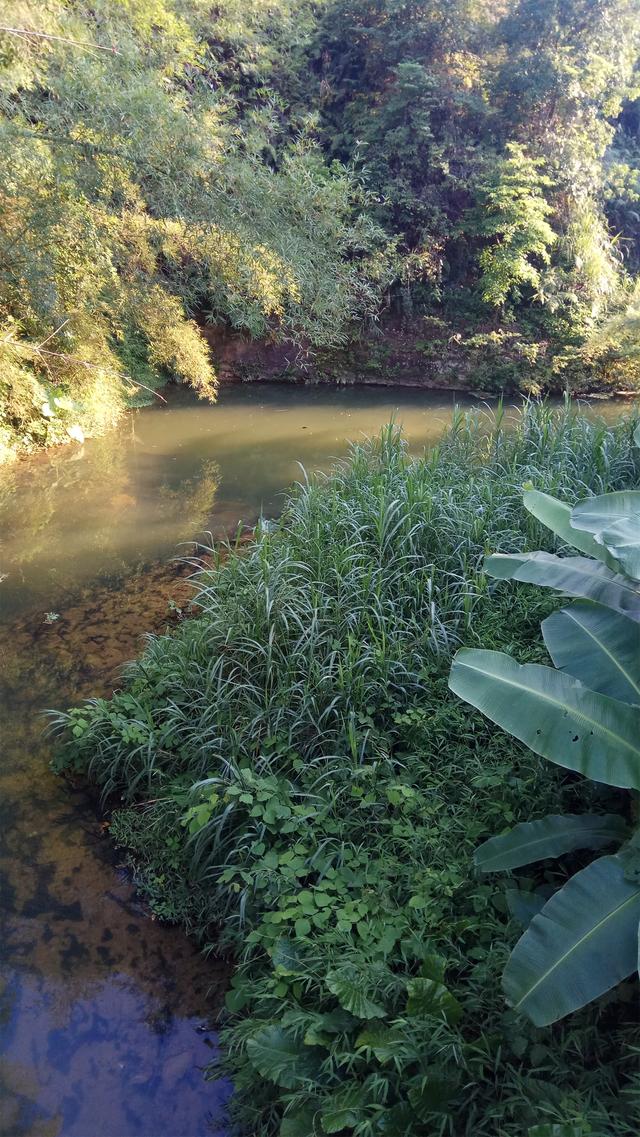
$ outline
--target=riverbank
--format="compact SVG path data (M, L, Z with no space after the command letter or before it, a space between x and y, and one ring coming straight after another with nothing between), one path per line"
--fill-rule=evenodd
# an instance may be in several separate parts
M210 347L220 384L279 382L314 385L400 387L429 391L448 391L477 397L555 396L568 391L575 397L635 396L622 375L602 365L596 367L586 354L581 363L579 353L554 354L553 345L533 333L533 329L499 321L465 322L454 315L447 319L426 316L402 319L386 317L342 348L308 349L265 339L254 339L228 330L203 326L199 330Z
M461 641L501 648L533 661L543 656L537 626L554 599L506 585L490 597L480 564L486 548L549 547L549 538L521 507L523 481L565 496L638 485L640 469L629 423L611 431L572 414L533 406L517 429L490 434L483 422L457 420L452 434L425 460L410 463L390 430L377 446L356 449L349 464L325 479L314 479L289 498L281 525L266 527L248 552L200 578L199 613L170 636L152 640L120 693L71 712L64 761L124 798L112 830L142 871L153 905L188 926L210 950L234 948L240 961L227 998L226 1068L236 1081L235 1113L252 1135L450 1131L470 1137L540 1137L540 1122L620 1137L638 1124L628 1090L639 1026L633 997L592 1007L550 1029L540 1030L505 1009L498 976L517 930L500 887L472 877L472 852L482 838L540 809L601 807L598 788L562 775L453 699L446 687L451 652Z
M228 329L199 325L199 332L208 348L220 398L226 388L241 384L322 387L334 390L368 388L394 389L430 393L438 397L475 398L558 396L569 390L574 397L595 398L635 397L636 391L625 389L621 378L589 371L588 367L569 376L556 368L548 343L532 342L521 329L493 323L468 325L424 316L410 320L387 320L340 348L320 349L246 335ZM59 406L45 402L35 432L9 433L0 442L0 467L20 456L68 445L77 449L86 439L101 433L83 413L81 404L67 405L69 400L62 399ZM139 386L132 371L133 387L128 397L103 425L102 436L110 435L136 408L165 405L175 400L176 385L166 373L164 380L158 377L152 386ZM204 414L211 403L200 402Z

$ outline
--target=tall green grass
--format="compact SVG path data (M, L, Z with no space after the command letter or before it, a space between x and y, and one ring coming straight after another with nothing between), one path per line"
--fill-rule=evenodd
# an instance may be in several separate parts
M517 932L503 894L472 876L472 850L482 837L517 821L591 795L602 805L606 791L567 780L449 696L445 685L451 651L462 641L515 649L524 658L540 658L537 626L550 598L502 584L490 598L481 563L487 550L549 547L550 536L520 506L523 481L569 498L638 484L640 469L629 420L610 430L573 412L532 404L510 429L482 414L458 415L440 446L413 462L393 425L374 442L358 446L329 476L316 475L292 492L280 522L259 527L254 545L197 574L199 614L170 636L151 638L142 658L128 668L122 691L58 717L68 736L60 764L86 771L110 799L123 801L112 825L116 838L129 848L142 886L159 914L182 921L211 950L230 950L238 960L223 1038L237 1088L233 1116L247 1133L292 1137L326 1133L520 1137L541 1122L575 1124L570 1136L633 1132L633 1046L640 1044L633 1006L602 1003L549 1032L536 1030L505 1009L498 984L502 963Z

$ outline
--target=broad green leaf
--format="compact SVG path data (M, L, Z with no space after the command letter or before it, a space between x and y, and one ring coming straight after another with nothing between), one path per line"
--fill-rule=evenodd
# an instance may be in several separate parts
M411 1105L406 1102L401 1102L386 1108L381 1112L379 1118L376 1122L377 1130L382 1137L407 1137L407 1135L415 1125L415 1113Z
M637 447L640 447L640 423L639 421L634 430L633 437L634 442Z
M324 1133L331 1134L343 1131L347 1127L351 1129L360 1121L361 1115L349 1110L335 1110L332 1108L323 1113L321 1118L322 1130Z
M615 573L602 564L585 557L573 557L561 558L551 554L535 552L527 554L495 554L485 559L484 568L488 575L501 579L510 579L552 588L570 595L595 600L640 622L640 589L623 574Z
M356 1019L349 1013L341 1009L337 1009L330 1012L327 1012L319 1016L321 1028L324 1032L336 1034L343 1033L351 1030L358 1025Z
M640 884L626 881L622 863L616 855L599 859L574 876L550 899L519 940L505 969L503 983L509 1004L524 1013L538 1026L548 1025L590 1002L632 974L637 966L638 922L640 918Z
M356 1049L371 1052L381 1064L393 1059L394 1055L397 1055L402 1042L402 1031L394 1027L389 1027L375 1023L363 1030L357 1037L355 1043Z
M362 1112L349 1109L332 1106L322 1114L321 1118L322 1132L329 1134L333 1134L343 1131L347 1128L351 1129L362 1120Z
M360 970L351 964L328 972L326 980L328 989L334 994L343 1008L358 1018L366 1020L384 1016L386 1012L384 1007L370 998L366 978Z
M533 489L523 491L523 501L525 508L543 524L565 542L581 552L600 560L605 560L607 556L606 551L595 540L591 534L573 528L571 524L571 507L563 502L547 494L537 490Z
M606 493L586 499L578 503L571 511L571 523L573 528L596 534L601 532L620 519L627 518L635 514L640 514L640 491L635 490Z
M520 665L503 653L485 650L461 649L454 658L449 680L451 689L537 753L564 767L575 770L597 781L626 788L640 788L640 710L587 689L577 680L561 672L535 664Z
M309 1137L317 1131L314 1126L314 1122L318 1114L318 1107L305 1106L300 1109L294 1109L291 1113L285 1114L282 1120L279 1132L279 1137Z
M366 1090L361 1083L356 1082L332 1092L330 1102L324 1106L321 1116L321 1124L323 1132L331 1134L340 1132L346 1128L351 1129L363 1120L363 1112L369 1100Z
M349 1032L360 1025L357 1019L338 1006L333 1012L309 1014L307 1030L304 1039L306 1045L319 1045L329 1049L332 1043L331 1035L343 1034ZM284 1028L291 1026L295 1028L299 1023L298 1010L290 1010L283 1013L280 1020L281 1024Z
M510 914L520 923L522 927L527 927L535 915L537 915L549 898L537 892L528 892L518 888L513 888L505 890L505 897Z
M482 872L494 872L510 870L549 857L556 857L576 849L587 848L598 849L614 842L623 840L626 834L626 826L622 818L615 814L587 815L552 815L536 820L518 824L506 834L493 837L482 844L475 852L474 859L476 865Z
M516 574L531 562L538 562L554 564L560 559L553 554L538 551L533 553L528 552L509 554L495 553L486 557L483 564L484 571L493 578L506 580L519 579Z
M230 1012L235 1013L243 1009L251 999L251 991L248 983L237 987L230 987L225 996L225 1006Z
M281 976L301 974L304 970L301 952L301 945L297 944L294 940L287 937L282 937L275 942L270 952L276 974Z
M597 534L596 538L619 564L623 571L636 581L640 579L640 515L636 514L620 519Z
M287 1089L297 1088L306 1081L317 1077L322 1059L322 1052L297 1041L295 1037L276 1025L267 1025L246 1041L246 1052L250 1063L261 1076Z
M445 970L445 962L443 958L433 953L428 952L423 958L420 969L420 976L426 978L434 980L440 983L444 982Z
M407 986L408 999L405 1012L409 1015L428 1016L437 1016L452 1024L458 1022L462 1015L462 1007L456 998L452 995L444 984L428 978L417 977L408 981Z
M626 702L640 703L640 623L599 604L579 601L554 613L545 619L541 625L545 643L555 666L575 677L592 690Z

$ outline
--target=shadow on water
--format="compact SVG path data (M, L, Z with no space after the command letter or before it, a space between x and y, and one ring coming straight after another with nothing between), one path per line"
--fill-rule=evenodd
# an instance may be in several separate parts
M139 903L89 799L52 776L41 711L111 691L120 666L139 651L145 632L163 630L174 618L168 604L185 605L191 588L170 562L179 544L209 531L217 535L279 511L282 491L306 469L326 467L347 449L347 440L374 433L395 414L416 450L436 439L452 416L453 395L403 390L298 388L267 384L224 391L218 406L206 406L185 393L173 392L168 408L150 408L132 415L117 432L79 448L64 448L24 461L0 473L0 622L2 749L0 768L0 876L3 922L0 968L0 1132L10 1137L204 1137L223 1110L226 1088L205 1083L199 1068L215 1055L216 1038L209 1028L224 985L224 971L203 960L179 930L152 921Z

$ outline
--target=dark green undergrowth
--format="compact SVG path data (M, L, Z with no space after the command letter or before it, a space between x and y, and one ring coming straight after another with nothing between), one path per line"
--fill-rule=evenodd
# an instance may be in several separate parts
M259 528L255 544L198 575L200 614L170 635L150 639L142 658L128 668L122 691L58 717L67 734L59 766L88 774L111 801L121 798L111 831L129 851L139 882L158 915L182 922L208 950L232 953L236 961L222 1032L224 1064L211 1075L230 1074L236 1084L232 1121L244 1134L307 1137L317 1134L477 1137L572 1137L629 1134L638 1130L638 994L631 984L551 1029L537 1029L505 1006L499 980L529 891L576 868L545 863L535 877L521 874L505 885L474 876L472 851L483 838L540 813L611 807L611 792L554 770L450 695L446 686L451 653L461 641L504 649L524 660L543 658L538 622L555 604L548 594L507 584L490 589L480 567L485 551L551 547L552 539L520 505L523 481L568 499L637 484L640 472L629 420L610 431L572 412L533 405L509 431L480 415L459 417L439 447L417 462L408 459L399 433L391 427L375 442L353 448L349 461L293 491L280 523Z

